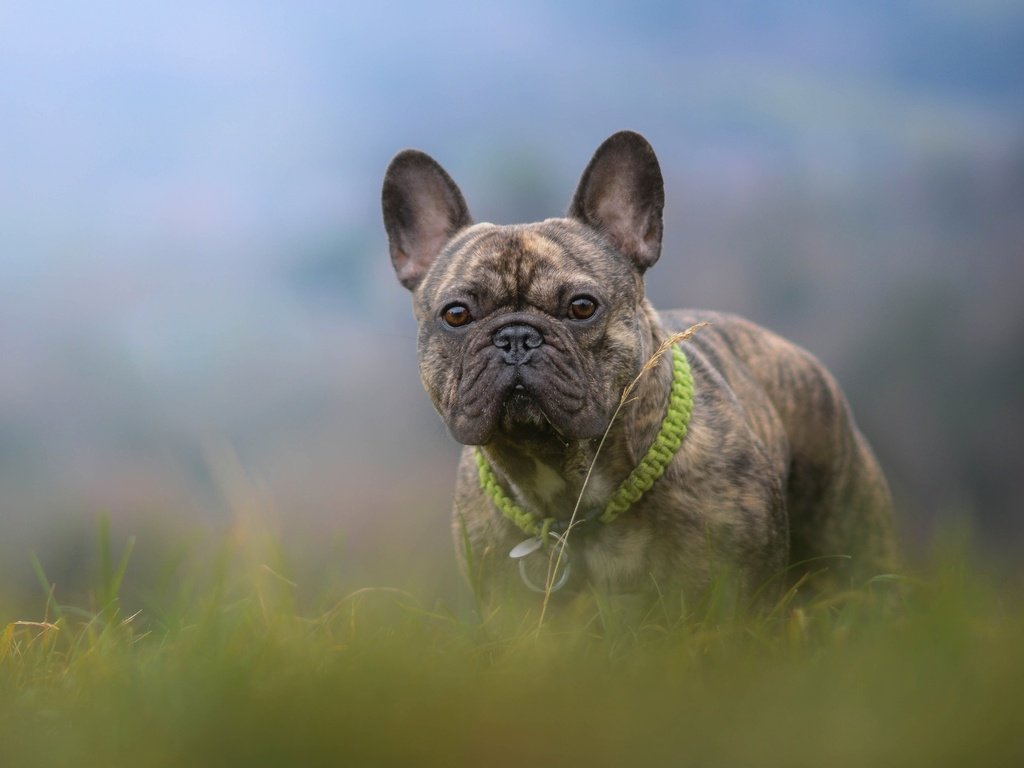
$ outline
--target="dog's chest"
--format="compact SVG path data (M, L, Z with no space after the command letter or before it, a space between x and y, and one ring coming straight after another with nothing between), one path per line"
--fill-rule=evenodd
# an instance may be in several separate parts
M581 528L570 534L569 544L572 554L589 582L605 590L623 589L637 583L644 573L651 536L647 526L620 520L608 525L592 518ZM579 497L576 520L594 517L595 511L600 512L614 488L614 483L599 472L592 473L587 480L582 496L571 494L566 481L560 473L541 461L536 461L530 487L535 499L550 513L563 517L574 508Z
M556 503L559 497L567 491L567 483L558 472L543 462L534 459L535 468L532 486L535 493L545 507L550 507Z
M585 567L588 580L595 586L603 590L614 591L629 591L638 587L645 574L651 537L650 530L646 526L612 524L585 538L577 549Z

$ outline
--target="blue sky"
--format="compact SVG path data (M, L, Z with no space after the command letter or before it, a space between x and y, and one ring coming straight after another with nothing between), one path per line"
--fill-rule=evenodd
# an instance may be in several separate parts
M971 348L995 361L1016 346L1022 265L1013 251L1024 183L1024 6L1017 2L681 2L356 3L182 2L171 4L108 2L5 3L0 9L0 318L0 481L46 507L58 492L117 508L107 493L128 478L189 476L203 430L263 452L268 473L284 471L275 456L315 443L315 428L329 446L363 417L344 406L381 389L375 378L397 365L405 376L395 428L410 426L409 448L444 442L415 378L408 297L390 275L378 204L385 163L398 149L413 145L434 154L460 183L477 218L502 221L560 214L592 150L609 134L624 127L642 131L657 148L668 187L666 254L649 289L660 303L689 303L740 311L796 337L841 371L858 373L873 350L914 363L911 379L933 364L927 344L890 351L877 324L905 307L924 306L916 323L990 341ZM963 489L952 455L917 460L919 445L942 446L951 427L928 427L893 450L894 475L950 499ZM923 408L913 427L940 423L944 406L907 393L890 401L853 378L852 393L865 392L867 426ZM994 424L1018 403L1005 393L990 396ZM346 461L371 460L375 453L360 432ZM312 462L303 474L293 485L307 488L323 475ZM373 343L380 332L398 348L382 356ZM343 403L333 417L315 412L314 404Z

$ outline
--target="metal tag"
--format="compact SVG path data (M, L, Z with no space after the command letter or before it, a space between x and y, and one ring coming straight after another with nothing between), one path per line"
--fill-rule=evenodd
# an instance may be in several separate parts
M519 559L527 556L531 554L541 547L543 543L541 537L532 537L521 542L511 549L508 556L513 559Z
M568 545L559 534L552 531L548 533L555 541L549 549L542 549L542 541L538 536L525 540L511 550L508 556L517 560L521 579L527 588L538 593L545 593L548 581L553 578L550 591L556 591L565 585L570 575L570 555Z

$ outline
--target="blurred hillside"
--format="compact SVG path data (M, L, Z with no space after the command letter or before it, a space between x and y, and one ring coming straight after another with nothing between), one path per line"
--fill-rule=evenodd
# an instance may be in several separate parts
M477 219L510 222L560 214L593 148L614 130L630 127L649 136L663 164L668 195L666 244L649 289L658 306L692 305L740 312L806 345L836 371L890 476L912 542L945 518L967 515L993 548L1009 552L1024 542L1020 377L1024 372L1024 8L1012 2L700 3L521 3L505 8L467 8L455 2L363 7L328 2L207 4L190 0L161 9L126 3L14 3L0 11L0 394L0 578L28 580L26 548L42 548L73 573L78 534L103 509L124 527L227 521L241 508L261 508L287 531L344 536L354 561L426 548L448 555L447 506L456 450L419 387L408 298L390 273L378 208L380 178L390 156L404 146L417 146L436 156L460 184Z

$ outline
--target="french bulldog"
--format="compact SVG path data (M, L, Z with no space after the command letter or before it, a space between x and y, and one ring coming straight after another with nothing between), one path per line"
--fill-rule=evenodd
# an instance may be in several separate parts
M455 492L453 529L464 572L484 599L559 588L561 593L662 594L671 589L698 596L724 571L732 573L742 594L769 599L803 572L824 570L848 584L893 567L892 503L886 480L834 378L811 353L739 316L703 311L656 311L645 297L644 274L660 259L665 189L658 161L645 137L625 130L611 136L596 151L583 173L565 216L517 226L474 223L460 189L434 158L410 149L395 155L384 176L381 204L392 264L399 282L412 293L421 380L440 416L463 449ZM669 422L683 425L684 433L651 461ZM536 562L563 568L545 581Z

